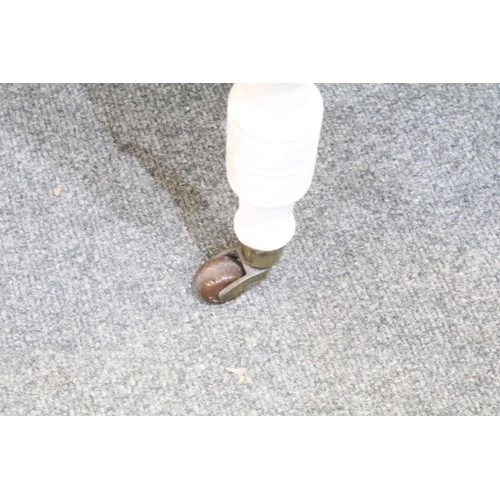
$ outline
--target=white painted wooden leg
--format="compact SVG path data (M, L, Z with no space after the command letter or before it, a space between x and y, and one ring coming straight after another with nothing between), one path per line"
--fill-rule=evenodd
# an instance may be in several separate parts
M284 247L291 239L295 233L294 205L307 191L311 183L314 171L323 113L323 101L315 84L235 84L232 88L228 99L226 165L229 184L239 198L239 206L234 219L235 232L243 246L223 252L200 267L195 275L194 286L204 300L210 303L221 303L234 299L247 288L265 278L270 269L278 260Z
M230 93L228 102L226 167L229 184L239 198L239 208L235 217L235 231L238 238L245 246L265 251L271 251L285 246L295 234L295 223L293 212L294 203L307 192L313 177L323 113L323 101L315 84L235 84Z

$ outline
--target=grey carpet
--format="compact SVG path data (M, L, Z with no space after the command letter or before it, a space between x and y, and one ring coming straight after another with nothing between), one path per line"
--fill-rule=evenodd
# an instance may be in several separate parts
M232 221L237 201L224 179L225 111L229 85L0 85L0 278L1 290L0 369L0 415L455 415L500 413L500 85L319 85L325 104L325 117L315 177L310 191L296 207L297 233L268 280L234 302L221 307L200 304L189 286L197 267L209 256L234 242Z

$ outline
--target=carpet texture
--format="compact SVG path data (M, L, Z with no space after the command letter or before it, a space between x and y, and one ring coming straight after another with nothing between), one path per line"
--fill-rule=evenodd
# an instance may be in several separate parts
M231 304L211 307L200 302L189 287L197 267L209 256L235 242L232 222L237 202L225 179L225 114L229 85L0 85L0 314L0 415L499 415L500 409L500 85L318 85L326 107L315 177L310 191L296 206L297 233L268 279Z

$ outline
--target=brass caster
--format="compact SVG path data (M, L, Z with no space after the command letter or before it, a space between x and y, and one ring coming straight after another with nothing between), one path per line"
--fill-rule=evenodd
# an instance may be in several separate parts
M222 255L211 259L204 263L197 271L194 280L194 286L197 291L205 302L215 304L221 303L219 297L219 293L227 286L244 276L244 272L242 266L232 256Z
M270 269L279 259L283 252L284 248L269 252L252 249L243 245L243 246L230 249L222 252L202 265L196 273L194 280L194 287L204 301L211 304L221 304L235 299L249 287L263 280L268 274Z

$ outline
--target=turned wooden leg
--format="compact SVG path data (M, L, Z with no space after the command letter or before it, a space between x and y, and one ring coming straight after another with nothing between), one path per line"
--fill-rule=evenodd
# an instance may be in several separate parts
M290 241L295 232L294 205L308 190L313 177L323 113L323 101L315 84L235 84L231 90L228 102L226 166L229 184L240 200L234 221L235 233L243 246L223 252L200 267L195 277L195 287L205 301L212 303L221 303L235 298L251 285L261 281L280 257L286 244Z

